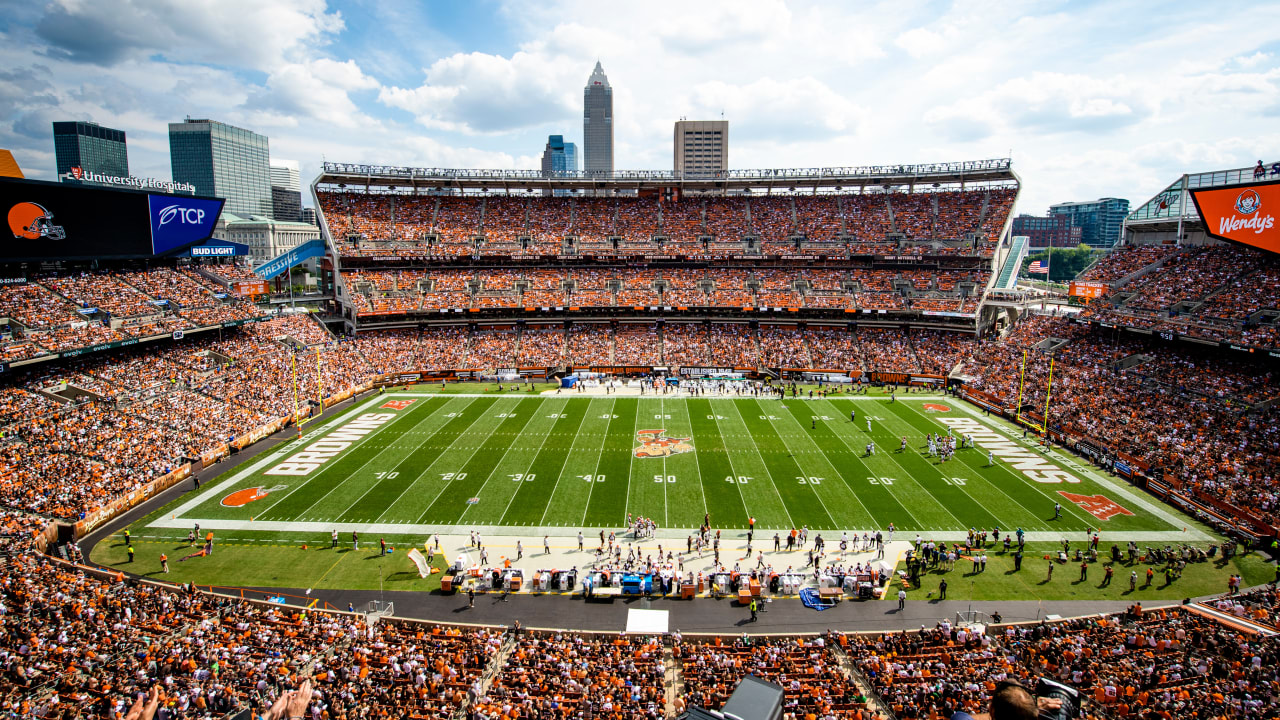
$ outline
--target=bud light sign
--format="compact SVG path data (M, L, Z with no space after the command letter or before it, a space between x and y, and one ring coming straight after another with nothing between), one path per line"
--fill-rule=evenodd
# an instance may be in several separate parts
M188 197L178 197L171 195L148 195L153 252L158 255L165 254L184 246L210 238L225 200Z

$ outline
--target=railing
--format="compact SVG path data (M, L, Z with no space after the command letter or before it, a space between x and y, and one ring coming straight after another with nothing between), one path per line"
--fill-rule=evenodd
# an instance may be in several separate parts
M758 180L762 181L845 178L903 177L1010 171L1011 158L985 160L909 165L848 166L844 167L728 170L712 173L695 173L659 170L563 171L546 172L539 170L428 168L324 162L323 169L324 174L377 176L383 178L395 178L433 180L508 180L531 181L554 179L577 180L649 180L668 181L691 180Z

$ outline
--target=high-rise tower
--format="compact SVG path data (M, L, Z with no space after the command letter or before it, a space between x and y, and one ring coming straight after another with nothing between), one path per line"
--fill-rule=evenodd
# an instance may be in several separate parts
M612 89L601 65L598 61L584 89L584 170L589 173L596 172L611 173L614 169L613 116L613 106Z

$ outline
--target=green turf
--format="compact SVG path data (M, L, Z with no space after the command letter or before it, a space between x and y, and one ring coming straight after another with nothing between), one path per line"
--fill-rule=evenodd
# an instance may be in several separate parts
M983 449L963 449L944 464L924 454L924 434L946 429L921 406L942 401L953 409L946 416L963 416L955 400L840 398L822 400L672 399L657 397L592 397L569 393L540 397L506 394L468 396L387 394L342 418L341 423L361 412L393 412L398 416L303 477L264 474L275 462L233 483L222 481L198 505L181 510L182 518L324 523L379 523L423 528L493 526L545 528L621 527L629 515L650 517L662 528L695 528L708 512L717 528L744 528L753 515L759 528L870 529L894 524L901 531L923 533L997 527L1044 531L1076 530L1101 525L1109 532L1179 530L1188 523L1163 519L1122 498L1073 460L1051 463L1083 481L1042 485L1002 461L989 466ZM663 430L668 438L687 441L694 450L661 457L636 457L641 430ZM1057 492L1108 496L1133 513L1100 522ZM231 491L260 486L271 494L241 507L226 507L221 502ZM414 400L405 410L380 410L377 405L393 399ZM314 426L304 446L328 433ZM1063 518L1052 519L1055 501L1063 504ZM864 454L868 440L877 444L874 456ZM858 408L857 423L849 422L849 409ZM909 447L899 453L899 439L906 436Z
M502 526L510 533L573 534L580 528L621 528L629 515L651 517L664 529L694 528L709 514L717 529L745 529L751 516L762 532L806 525L813 529L862 531L897 526L898 539L977 528L1025 529L1034 543L1039 533L1103 527L1104 543L1134 531L1204 529L1137 490L1128 489L1142 504L1116 493L1120 478L1105 480L1069 457L1053 462L1083 482L1042 485L1001 461L990 467L982 449L962 450L944 465L924 454L924 434L947 431L940 417L974 417L955 399L902 393L894 403L881 393L808 400L588 396L572 392L542 396L493 390L491 386L451 383L443 394L434 384L362 399L336 417L306 427L304 439L242 464L131 526L140 552L132 570L157 571L159 551L171 555L170 580L260 586L431 589L436 581L419 579L401 552L440 532L464 532L477 526ZM302 477L264 473L363 413L393 413L395 417ZM976 597L1108 597L1120 591L1073 585L1061 569L1048 587L1029 581L1033 561L1021 575L1009 576L996 564L982 577ZM214 557L181 564L187 531L195 523L217 528L218 550ZM661 457L636 457L641 430L664 430L667 438L687 442L694 450ZM1108 496L1133 513L1100 521L1056 493ZM1167 592L1180 597L1225 587L1226 570L1201 578L1198 566ZM362 550L353 553L329 551L329 529L335 522L361 526ZM113 566L126 559L118 538L100 544L92 559ZM221 504L232 492L262 486L269 494L239 507ZM401 551L381 561L373 549L380 534ZM1247 574L1270 580L1270 569L1243 566ZM383 409L386 402L413 400L403 409ZM1063 518L1052 520L1055 499L1063 504ZM926 412L925 403L950 407L948 412ZM876 454L865 456L867 440L876 442ZM909 438L906 452L896 452L902 436ZM343 548L349 547L350 530L342 531ZM1127 585L1127 572L1112 585ZM1010 426L991 421L1016 437Z
M328 537L289 537L280 533L237 532L234 536L218 542L212 555L181 562L181 558L197 551L200 547L189 547L184 539L137 538L132 541L135 551L134 563L128 563L127 548L121 536L117 535L98 545L92 558L95 562L154 579L178 583L213 584L225 593L247 587L378 589L404 591L430 591L439 588L441 573L421 578L405 555L418 538L387 536L388 544L394 551L382 557L377 538L368 538L354 551L348 535L334 550ZM164 574L159 559L162 552L169 556L170 573ZM444 570L443 556L437 555L433 564ZM418 548L426 552L420 542Z
M922 574L919 587L906 587L909 600L937 600L940 581L945 578L948 584L947 599L985 601L1012 600L1120 600L1138 602L1177 600L1227 592L1227 579L1234 573L1241 573L1245 587L1268 582L1274 578L1274 566L1257 552L1224 562L1219 558L1209 561L1188 564L1180 577L1167 584L1161 564L1151 566L1156 573L1152 583L1147 586L1145 574L1148 564L1139 561L1131 565L1126 560L1116 564L1113 579L1107 587L1102 585L1108 560L1090 564L1086 580L1080 581L1080 563L1068 561L1065 565L1053 561L1054 570L1051 579L1048 573L1049 560L1043 559L1046 554L1056 558L1059 545L1031 542L1027 547L1021 571L1015 572L1012 555L989 547L986 572L974 572L972 561L958 561L951 571L931 570ZM900 583L895 581L884 599L896 601ZM1137 589L1129 591L1130 571L1138 572ZM1103 549L1109 551L1109 545L1104 543Z

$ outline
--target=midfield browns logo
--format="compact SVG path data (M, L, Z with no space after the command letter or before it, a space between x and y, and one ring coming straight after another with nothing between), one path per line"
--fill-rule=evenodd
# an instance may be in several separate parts
M934 413L943 412L941 413L950 412L949 406L933 403L925 403L922 408L927 412Z
M1089 496L1076 494L1063 491L1058 492L1069 501L1076 504L1099 520L1105 521L1116 515L1126 515L1130 516L1134 514L1104 496L1100 495Z
M232 493L228 495L221 500L221 505L229 507L242 507L247 504L268 496L270 493L279 491L287 488L287 485L278 485L269 488L265 488L260 486L256 487L246 488Z
M379 407L382 408L386 408L398 410L403 410L409 407L416 400L410 399L405 400L391 400Z
M670 438L663 435L666 429L645 429L637 431L637 439L641 444L634 452L634 456L638 458L666 457L676 454L694 451L693 447L688 441L692 438Z

